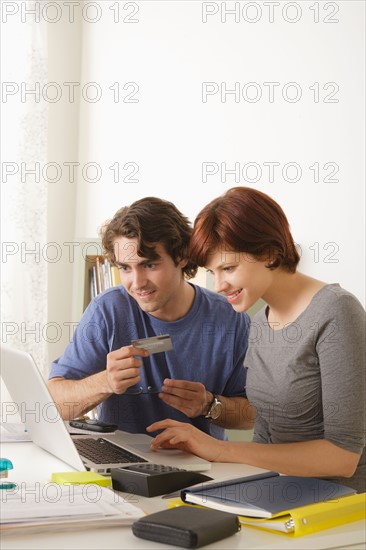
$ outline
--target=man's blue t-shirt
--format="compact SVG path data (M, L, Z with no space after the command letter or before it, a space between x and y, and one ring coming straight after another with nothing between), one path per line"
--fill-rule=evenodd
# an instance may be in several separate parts
M210 392L228 397L245 396L246 373L243 364L248 341L249 319L245 313L237 314L224 297L198 286L193 285L195 290L195 299L190 311L182 318L173 322L162 321L143 311L122 286L114 287L97 296L89 305L63 355L52 364L50 378L61 377L68 379L81 379L106 369L106 357L109 352L131 344L131 340L170 333L174 349L164 353L158 353L142 359L143 365L140 370L141 382L121 395L114 394L99 405L99 420L118 425L119 429L133 433L146 433L146 427L153 422L169 418L189 423L221 440L225 437L224 429L201 417L190 419L183 413L164 403L158 396L165 378L202 382Z

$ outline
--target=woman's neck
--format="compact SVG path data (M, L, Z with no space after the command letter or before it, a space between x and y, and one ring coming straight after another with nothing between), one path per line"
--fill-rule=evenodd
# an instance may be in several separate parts
M315 294L328 283L310 277L299 272L291 273L280 269L274 273L273 282L266 293L262 298L268 303L267 315L268 321L273 330L279 330L285 325L295 321L303 311L307 308Z

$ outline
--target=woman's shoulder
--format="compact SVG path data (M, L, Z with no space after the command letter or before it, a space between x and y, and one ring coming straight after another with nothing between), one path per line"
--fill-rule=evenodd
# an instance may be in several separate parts
M362 307L362 305L354 294L340 286L340 283L331 283L325 285L320 289L318 293L321 299L323 299L337 303L341 303L346 302L357 304Z
M355 295L349 291L341 287L339 283L331 283L324 286L319 290L312 301L315 308L333 316L339 314L343 315L348 314L359 315L364 316L365 311L362 305Z

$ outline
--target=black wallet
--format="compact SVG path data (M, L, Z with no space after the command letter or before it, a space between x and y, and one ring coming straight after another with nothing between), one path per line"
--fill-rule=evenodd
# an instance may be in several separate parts
M187 506L180 506L178 507L169 509L148 515L136 521L132 526L132 530L135 536L152 541L188 548L195 548L215 542L230 536L239 531L241 527L237 516L229 513L210 509L206 509Z

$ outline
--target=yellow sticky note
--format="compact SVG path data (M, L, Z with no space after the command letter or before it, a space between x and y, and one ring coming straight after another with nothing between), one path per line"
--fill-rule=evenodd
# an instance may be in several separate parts
M52 474L51 479L52 481L61 485L70 484L95 484L107 487L111 485L111 478L100 475L100 474L88 471L83 472L56 472Z

